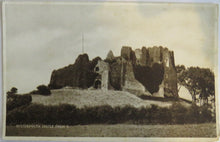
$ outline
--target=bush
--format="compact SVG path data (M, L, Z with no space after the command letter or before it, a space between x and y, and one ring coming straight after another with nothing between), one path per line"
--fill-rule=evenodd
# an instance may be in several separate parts
M200 121L200 107L194 104L192 104L188 110L186 114L188 124L189 123L199 123Z
M201 123L205 122L209 122L213 120L212 113L210 109L211 106L205 105L201 107L201 112L200 116L201 114L200 118L200 122L203 122Z
M19 95L13 94L11 94L7 96L7 101L6 106L7 112L8 112L13 109L24 105L29 105L31 103L32 99L31 95L29 94Z
M171 124L173 120L172 116L172 112L171 109L167 108L160 108L158 112L156 117L158 122L162 123L163 124Z
M10 91L7 92L7 96L13 95L16 94L18 89L16 87L12 87Z
M172 119L172 123L176 124L180 124L187 123L187 118L188 116L186 115L187 111L188 111L186 107L185 107L179 103L174 103L170 108Z
M76 106L72 105L65 104L57 106L47 106L36 104L25 105L14 109L7 114L7 125L24 124L34 124L57 125L76 125L81 124L79 125L92 124L113 124L120 123L143 124L174 124L195 123L212 122L213 118L210 111L207 107L200 107L193 105L191 107L187 108L178 103L174 103L171 107L160 107L153 105L150 107L146 107L136 108L132 106L117 107L111 108L113 107L107 105L101 106L92 107L76 108Z
M32 91L28 94L33 94L31 95L35 94L39 94L38 90L34 90Z
M36 88L38 89L37 92L42 95L50 95L51 93L50 89L45 85L40 85ZM35 93L36 93L36 92L35 91Z

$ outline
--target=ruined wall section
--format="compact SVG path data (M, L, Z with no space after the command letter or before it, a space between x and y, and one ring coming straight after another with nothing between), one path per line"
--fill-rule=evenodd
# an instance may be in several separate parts
M169 51L167 48L159 47L154 46L149 48L143 47L141 51L138 49L135 50L136 58L137 56L136 64L142 66L147 66L152 67L155 63L162 64L164 69L164 73L163 80L161 83L159 92L164 92L164 96L167 97L178 97L177 86L177 77L176 70L175 66L174 55L173 51Z
M134 94L139 95L143 95L145 92L145 87L137 80L136 79L134 75L133 65L132 65L131 61L127 61L124 67L125 69L125 74L124 72L125 76L124 83L122 87L122 90L127 91Z
M110 50L107 55L106 60L113 60L115 58L113 53L112 50Z
M135 52L133 51L131 47L125 46L123 46L121 50L121 56L115 58L110 60L108 55L106 59L109 62L110 66L110 82L111 86L117 90L122 90L130 92L134 94L139 95L143 94L145 91L145 87L137 80L136 79L134 75L133 64L135 64L136 60Z
M122 86L124 85L125 76L124 71L125 73L126 60L124 58L120 57L116 57L112 60L108 60L109 65L110 69L109 76L109 80L112 87L117 90L122 90Z
M163 57L164 73L164 96L167 97L178 97L177 86L177 76L174 60L174 55L173 51L169 51L166 47L163 52Z
M121 72L122 77L121 82L121 88L122 90L130 92L137 95L141 95L144 94L145 90L145 88L135 77L134 72L133 65L136 64L137 58L141 58L139 57L140 56L136 57L135 52L139 52L140 54L140 51L133 51L131 47L127 46L123 46L121 50L121 56L123 60L123 62Z
M147 49L149 53L149 58L147 62L149 63L147 64L151 66L155 63L157 63L161 64L161 63L163 59L162 60L163 48L162 47L158 47L154 46L155 47L149 48Z
M52 89L58 89L67 86L81 88L85 89L88 88L93 85L93 83L97 75L93 72L95 66L97 63L101 58L99 57L94 58L91 62L89 59L89 58L87 54L81 54L83 55L79 55L74 64L72 64L63 68L61 68L52 72L50 82L48 86Z
M127 61L131 61L132 64L135 64L136 62L136 57L135 53L132 49L131 47L127 46L123 46L121 50L121 57L122 57Z

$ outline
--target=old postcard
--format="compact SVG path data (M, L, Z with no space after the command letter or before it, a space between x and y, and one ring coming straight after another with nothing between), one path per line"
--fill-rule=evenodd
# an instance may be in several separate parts
M2 6L3 36L3 87L4 111L3 133L4 139L13 140L59 140L102 141L170 141L178 139L180 141L215 141L218 137L218 109L217 105L218 99L217 85L218 53L218 4L212 3L164 3L130 2L58 2L3 2Z

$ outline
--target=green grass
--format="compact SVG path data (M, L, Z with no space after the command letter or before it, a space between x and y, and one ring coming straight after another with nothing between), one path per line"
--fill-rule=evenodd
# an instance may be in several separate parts
M41 126L45 128L24 128L20 126L7 126L6 129L6 136L44 136L77 137L216 137L216 124L214 123L207 123L203 124L197 124L175 125L131 125L127 124L105 125L82 125L63 127L59 127L49 128L49 126L46 126L47 128L44 126Z

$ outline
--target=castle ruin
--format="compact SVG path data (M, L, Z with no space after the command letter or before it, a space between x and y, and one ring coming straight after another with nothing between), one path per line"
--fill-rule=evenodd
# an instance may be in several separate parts
M177 86L177 77L174 58L174 53L166 48L162 47L149 47L151 48L142 47L142 49L137 49L133 51L131 47L127 46L123 46L121 50L121 55L116 58L111 50L104 61L98 57L89 62L87 54L80 55L76 60L75 64L69 66L62 69L57 70L53 71L51 76L51 80L49 85L51 89L61 88L65 86L70 86L82 88L86 89L92 87L96 89L100 89L106 91L110 89L117 90L127 91L137 95L150 94L157 96L170 97L178 97ZM67 78L71 76L71 79Z

